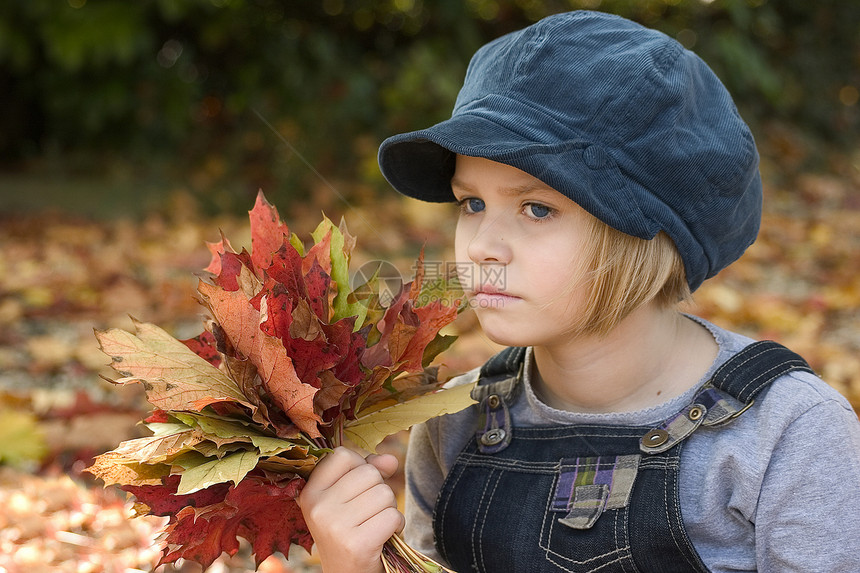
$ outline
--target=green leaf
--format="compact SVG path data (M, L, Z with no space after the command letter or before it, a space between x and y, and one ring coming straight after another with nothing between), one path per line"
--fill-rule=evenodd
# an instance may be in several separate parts
M324 219L311 234L315 242L319 243L330 230L331 232L330 254L332 266L331 275L332 279L337 286L337 293L333 301L333 314L332 323L343 318L356 316L354 331L359 330L363 325L367 310L365 306L359 302L349 302L350 289L349 284L349 264L351 249L342 230L334 225L330 219L324 216Z
M251 440L254 446L258 448L261 456L272 456L286 451L297 450L304 455L308 455L308 448L283 439L271 437L259 436L251 436Z
M377 410L348 422L344 428L345 435L357 445L369 451L375 451L376 446L387 436L402 430L409 429L412 425L423 422L437 416L456 412L476 403L469 394L476 383L472 383L442 390Z
M153 436L165 436L178 433L189 429L192 426L183 423L165 422L151 422L143 425L153 432Z
M376 268L372 276L368 278L366 282L355 287L349 294L347 299L350 304L361 304L364 308L364 323L376 323L384 316L386 308L380 304L379 287L379 276L381 266ZM379 330L373 329L377 336L376 340L378 340ZM374 343L368 343L369 346Z
M459 278L455 275L451 277L445 275L436 277L431 280L425 280L421 283L421 287L418 295L416 299L416 306L424 306L432 303L438 301L443 303L447 306L457 306L459 311L465 310L467 304L462 286L460 285Z
M296 249L300 256L304 256L304 245L302 241L296 233L291 233L289 239L290 244Z
M238 441L226 443L220 445L208 440L199 443L194 448L195 451L209 458L217 458L221 459L227 455L239 450L248 451L254 449L251 443Z
M212 461L212 458L196 450L192 450L187 452L186 452L172 460L171 464L178 467L186 470Z
M260 457L259 453L255 451L241 451L226 456L220 459L211 460L186 469L183 473L177 490L177 494L183 495L207 488L212 485L229 481L238 484L256 465Z
M437 355L449 348L458 337L455 335L445 335L437 334L435 338L425 347L422 358L422 366L426 369Z
M47 453L47 449L43 433L39 427L38 422L35 416L27 412L8 409L1 409L0 414L0 463L18 466L22 466L32 462L37 462Z
M213 417L202 414L179 412L173 412L172 415L186 424L191 427L198 427L206 434L220 438L226 439L235 438L248 438L243 441L249 441L251 436L263 436L265 435L239 422L229 421L219 417Z

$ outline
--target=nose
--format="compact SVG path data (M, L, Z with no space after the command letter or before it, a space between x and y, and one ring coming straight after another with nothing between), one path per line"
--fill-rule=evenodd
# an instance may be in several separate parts
M505 223L500 220L495 220L488 218L484 218L468 239L467 248L467 255L472 262L479 263L489 262L507 264L510 260L512 253L509 239L506 235Z

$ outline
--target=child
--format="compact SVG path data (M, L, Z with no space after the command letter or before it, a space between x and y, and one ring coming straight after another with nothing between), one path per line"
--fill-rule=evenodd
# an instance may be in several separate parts
M404 526L407 542L459 572L613 572L860 571L860 423L846 400L813 374L801 358L775 343L758 343L678 311L678 302L739 257L756 237L762 208L756 144L723 86L703 61L663 34L606 13L576 12L556 15L486 45L474 56L451 118L431 128L390 138L379 148L381 170L397 191L427 201L457 201L461 207L454 245L461 277L487 337L510 348L451 384L480 381L473 394L480 404L413 428L407 458L406 520L396 509L394 496L382 480L397 468L389 456L367 458L342 449L322 462L302 493L301 503L327 573L383 571L378 552L386 539Z

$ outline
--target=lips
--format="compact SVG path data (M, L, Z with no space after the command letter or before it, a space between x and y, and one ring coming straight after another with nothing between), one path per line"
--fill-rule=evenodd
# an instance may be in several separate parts
M474 294L502 295L509 296L514 296L491 284L485 284L487 285L482 285L475 289Z
M472 297L477 300L493 300L498 301L509 300L519 300L520 297L504 291L493 285L482 285L473 292Z

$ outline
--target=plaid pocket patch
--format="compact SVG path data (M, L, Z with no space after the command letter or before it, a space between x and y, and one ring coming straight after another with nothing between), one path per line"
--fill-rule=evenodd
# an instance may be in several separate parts
M555 512L564 512L565 516L559 519L560 523L575 529L589 529L605 510L625 507L628 503L638 470L640 455L634 455L566 458L561 461L560 471L550 509Z

